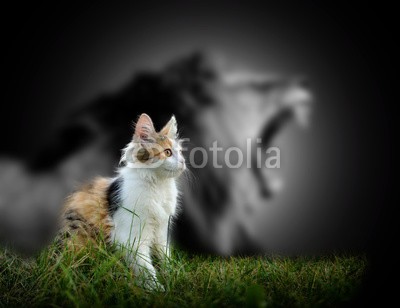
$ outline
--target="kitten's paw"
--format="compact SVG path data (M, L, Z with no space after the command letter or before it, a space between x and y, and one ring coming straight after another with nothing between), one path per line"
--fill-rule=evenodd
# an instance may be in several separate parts
M155 290L159 292L166 292L166 288L161 283L157 282L156 284L156 288Z
M151 291L161 292L165 292L166 291L164 286L156 280L148 279L150 280L146 280L142 285L144 289Z

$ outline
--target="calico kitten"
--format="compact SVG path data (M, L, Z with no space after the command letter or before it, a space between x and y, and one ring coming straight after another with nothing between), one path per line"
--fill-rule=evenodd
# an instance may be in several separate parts
M100 232L108 243L115 243L123 249L129 263L138 277L145 277L144 286L152 288L161 287L157 281L155 268L152 263L151 255L155 254L162 260L169 256L168 230L170 218L177 213L177 201L179 193L176 180L186 168L185 163L177 133L177 124L174 115L161 131L156 132L152 121L148 115L142 113L137 122L132 140L123 151L121 162L122 166L118 171L118 176L112 179L98 178L69 197L63 208L61 233L68 246L77 249L86 245L89 240L95 242Z

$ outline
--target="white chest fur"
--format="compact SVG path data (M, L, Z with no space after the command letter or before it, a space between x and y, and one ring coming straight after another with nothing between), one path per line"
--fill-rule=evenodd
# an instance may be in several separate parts
M171 178L163 179L158 179L152 178L146 170L124 168L120 173L123 178L123 182L120 193L121 201L121 205L114 214L113 219L114 223L113 238L121 244L130 244L133 240L145 242L151 246L160 240L156 237L166 238L168 231L168 225L169 217L175 215L176 211L178 192L175 180ZM166 243L158 243L162 246Z

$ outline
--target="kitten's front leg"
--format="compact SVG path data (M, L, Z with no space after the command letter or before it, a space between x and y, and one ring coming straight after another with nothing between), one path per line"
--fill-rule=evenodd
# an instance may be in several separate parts
M136 278L141 280L140 284L144 287L151 290L157 290L164 291L164 287L158 282L156 275L156 271L152 263L151 258L150 247L144 243L140 243L139 246L134 246L134 250L130 253L128 257L130 260L131 265L134 271Z
M150 248L150 238L153 231L148 225L143 228L140 228L140 224L133 226L129 232L117 232L115 235L117 242L122 243L124 252L125 252L127 261L134 272L136 279L141 280L137 282L144 287L151 290L164 290L163 286L157 281L156 270L152 264Z
M155 238L154 247L155 245L155 251L157 255L162 262L164 262L169 260L171 256L169 241L170 232L169 227L169 220L167 220L160 223L160 224L156 231Z

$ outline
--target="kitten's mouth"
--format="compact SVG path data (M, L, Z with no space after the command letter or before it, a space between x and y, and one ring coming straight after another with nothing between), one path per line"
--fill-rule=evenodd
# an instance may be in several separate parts
M166 169L166 171L175 173L180 171L183 169L172 169L164 168L165 171Z
M175 173L179 173L184 171L185 169L185 165L183 165L183 166L176 169L172 169L166 168L164 166L164 170L168 172Z
M171 172L175 172L177 170L173 169L164 168L164 170Z

